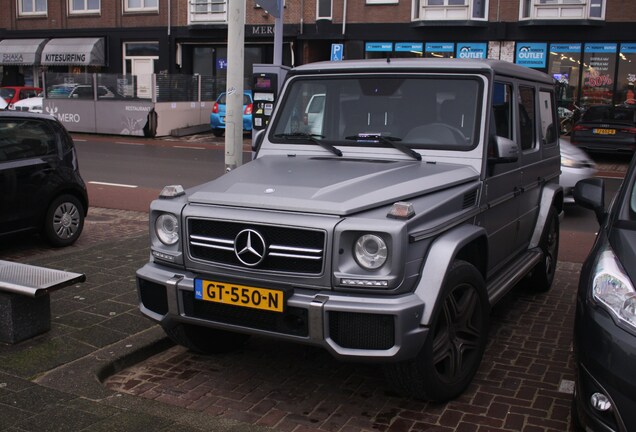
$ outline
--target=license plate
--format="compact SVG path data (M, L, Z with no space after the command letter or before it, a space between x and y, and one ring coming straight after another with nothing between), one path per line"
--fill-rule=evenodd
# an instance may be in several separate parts
M610 135L614 135L616 132L616 130L612 129L593 129L593 133L595 134Z
M224 283L207 280L195 279L195 298L201 300L237 306L277 312L284 312L284 291L263 288L246 286L228 283Z

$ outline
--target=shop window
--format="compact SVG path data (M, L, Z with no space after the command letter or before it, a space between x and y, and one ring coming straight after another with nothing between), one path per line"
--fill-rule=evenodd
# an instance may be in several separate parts
M636 44L632 43L627 44L621 44L618 66L616 103L625 104L631 106L636 106Z
M605 13L605 0L522 0L520 3L520 20L548 20L552 19L565 20L603 20Z
M583 75L583 79L581 93L581 105L584 107L601 104L607 105L612 103L614 94L614 80L616 71L617 55L617 44L611 43L606 44L602 43L589 43L585 45L583 64L584 62Z
M127 12L146 11L158 11L158 0L125 0L125 9Z
M69 10L71 14L96 13L100 13L100 0L69 0Z
M316 4L317 8L317 12L316 19L318 20L322 19L331 20L332 16L332 0L317 0Z
M424 20L487 20L488 0L419 0L419 11L416 12L416 18Z
M582 45L578 43L571 44L550 44L548 69L548 73L557 80L557 105L559 109L559 117L565 117L571 114L575 109L576 102L578 98L579 81L581 58Z
M19 0L19 15L46 15L47 11L47 0Z

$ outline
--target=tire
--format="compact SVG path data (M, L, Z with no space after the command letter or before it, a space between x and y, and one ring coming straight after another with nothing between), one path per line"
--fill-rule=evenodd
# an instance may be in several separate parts
M480 364L486 346L489 322L489 308L484 281L480 272L472 265L464 261L456 260L447 275L434 312L426 341L418 354L414 359L385 366L385 375L399 393L419 399L436 402L445 402L454 398L461 394L471 382Z
M539 246L544 255L542 260L532 271L529 282L529 288L537 292L547 292L551 288L556 271L559 243L559 220L557 212L555 208L551 207L546 220L546 225L540 241Z
M222 137L224 134L224 129L213 129L212 131L214 136L217 137Z
M75 197L71 195L61 195L52 201L47 210L44 221L43 232L48 242L55 247L62 247L71 245L76 241L82 233L85 219L85 210L83 204Z
M176 326L163 328L165 333L177 344L183 346L196 353L203 354L219 354L234 351L244 345L250 336L245 334L237 333L186 324L177 324Z

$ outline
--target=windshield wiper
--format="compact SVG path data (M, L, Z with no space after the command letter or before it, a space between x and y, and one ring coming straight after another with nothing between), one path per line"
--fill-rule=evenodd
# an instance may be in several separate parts
M282 138L290 140L306 140L318 145L338 156L343 156L342 152L331 144L325 142L318 138L324 138L323 135L316 134L312 134L300 132L293 133L288 133L278 134L274 135L274 138Z
M348 140L363 141L367 141L371 140L381 142L390 146L400 151L416 160L421 161L423 156L410 148L401 143L400 144L401 139L396 137L388 136L383 136L379 134L371 134L362 133L352 136L344 137Z

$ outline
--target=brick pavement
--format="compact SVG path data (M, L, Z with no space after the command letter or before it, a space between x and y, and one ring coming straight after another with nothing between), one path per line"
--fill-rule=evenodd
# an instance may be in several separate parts
M345 432L370 431L461 431L465 432L488 431L566 431L570 429L569 411L573 381L572 336L576 285L580 264L560 263L553 288L548 294L535 294L520 286L507 296L493 309L489 343L480 369L473 383L461 398L445 404L433 404L402 398L391 391L378 366L366 364L338 362L320 349L254 337L240 352L206 357L193 354L180 347L175 347L108 378L105 384L110 389L226 419L237 420L248 424L267 426L283 432L340 431Z

